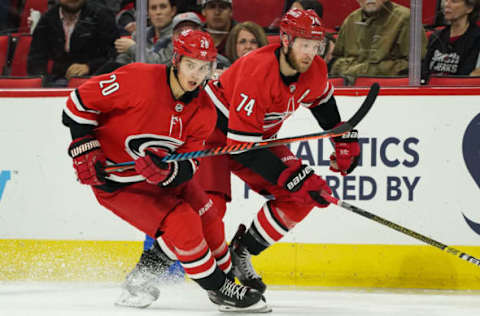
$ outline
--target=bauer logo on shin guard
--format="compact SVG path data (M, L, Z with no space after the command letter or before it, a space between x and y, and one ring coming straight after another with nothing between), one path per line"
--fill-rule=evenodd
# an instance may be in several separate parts
M301 186L300 184L312 173L313 173L313 169L308 166L307 166L303 168L294 176L287 182L286 187L289 191L294 192L299 190Z

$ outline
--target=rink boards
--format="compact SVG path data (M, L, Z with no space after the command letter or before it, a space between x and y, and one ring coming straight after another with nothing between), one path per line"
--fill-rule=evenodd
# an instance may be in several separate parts
M327 141L312 141L291 145L292 151L326 177L338 197L405 227L480 258L480 211L480 89L384 89L371 112L358 126L362 147L362 163L353 174L344 178L331 173L326 166L332 147ZM136 261L141 250L142 234L121 221L97 204L89 188L77 184L66 149L70 140L67 129L61 125L61 110L69 91L53 90L49 91L10 92L0 91L0 141L2 148L0 161L0 280L30 279L39 280L120 280ZM316 209L281 243L272 247L253 262L269 284L335 286L466 289L480 289L479 268L409 237L332 205L326 209ZM249 223L265 200L247 189L239 179L233 178L234 201L228 207L226 220L227 238L231 238L239 222ZM311 133L317 130L317 124L306 110L300 110L286 122L280 137ZM343 118L348 118L362 101L365 89L337 89L337 101Z

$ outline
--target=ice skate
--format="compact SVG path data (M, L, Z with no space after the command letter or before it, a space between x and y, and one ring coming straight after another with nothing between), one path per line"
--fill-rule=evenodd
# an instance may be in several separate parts
M242 243L242 239L245 234L246 229L245 225L241 224L238 229L230 245L230 249L232 261L232 269L233 273L238 279L242 284L257 290L263 294L266 289L266 284L262 280L262 279L256 272L253 267L251 263L251 256L249 252L246 248Z
M132 271L127 275L126 279L122 285L122 293L115 303L115 305L124 307L145 308L151 305L156 300L159 298L160 292L159 285L164 282L176 277L169 275L168 271L175 261L172 260L165 256L155 243L152 249L144 251L139 261Z
M266 304L265 299L259 291L234 282L227 278L222 286L222 287L217 290L212 290L208 291L209 299L218 306L219 311L226 312L237 312L260 313L267 313L273 310Z

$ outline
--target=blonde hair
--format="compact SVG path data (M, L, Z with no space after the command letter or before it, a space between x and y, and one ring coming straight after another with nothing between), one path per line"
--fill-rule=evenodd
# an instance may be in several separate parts
M238 35L241 30L245 30L253 34L257 41L259 47L262 47L268 44L268 41L265 33L262 27L254 22L250 21L239 23L234 26L230 32L227 39L225 47L225 54L228 59L232 62L239 58L236 51L236 44L238 37Z

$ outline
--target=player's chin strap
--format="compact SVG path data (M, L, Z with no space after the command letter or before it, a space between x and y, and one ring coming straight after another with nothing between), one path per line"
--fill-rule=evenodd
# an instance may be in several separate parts
M182 96L177 100L184 102L186 104L190 103L195 97L197 97L200 91L200 87L198 87L194 90L192 91L188 91L184 89L178 77L178 74L177 69L174 65L173 68L174 76L183 92Z
M187 91L182 85L180 80L178 76L178 70L176 66L173 66L173 70L174 76L180 87L184 93L184 94L188 92Z

